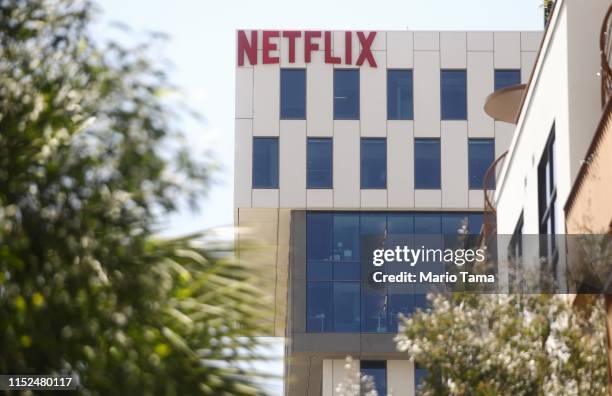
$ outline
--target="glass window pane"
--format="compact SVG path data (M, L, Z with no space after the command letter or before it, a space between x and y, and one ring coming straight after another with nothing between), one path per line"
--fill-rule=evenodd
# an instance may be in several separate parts
M338 261L333 264L333 280L354 281L359 281L361 278L361 263L358 261Z
M360 286L359 282L334 282L333 290L334 320L334 332L360 332Z
M487 170L494 160L495 150L494 139L469 139L469 148L468 152L469 162L469 185L470 189L483 189L485 180L484 177ZM487 188L491 189L495 188L495 181L493 176L491 179L487 181Z
M406 317L410 316L414 311L415 307L415 303L414 294L409 294L389 293L388 299L389 301L388 313L389 327L389 331L394 333L398 331L399 327L399 316L400 314Z
M386 290L384 289L376 290L367 288L363 291L362 298L362 320L361 331L364 332L382 333L388 331L387 324L387 307Z
M395 214L389 214L387 217L387 227L388 235L410 235L414 233L414 228L413 215L404 213L399 213Z
M440 189L441 178L440 139L415 139L414 157L415 161L414 169L415 175L415 189Z
M332 309L332 282L307 282L307 332L330 332L333 330Z
M278 171L279 167L278 138L253 138L253 167L252 180L253 188L278 188Z
M307 188L332 188L332 174L333 164L332 157L333 153L332 138L308 138L307 149Z
M367 189L368 188L386 188L386 139L361 139L361 188Z
M307 261L307 280L318 281L327 281L332 280L332 263L329 261Z
M510 86L517 85L521 83L521 79L520 70L495 70L494 81L494 90L498 90Z
M423 380L427 377L428 373L429 372L425 369L421 368L415 368L415 392L417 392Z
M332 232L333 228L333 213L318 212L310 213L307 214L307 261L327 261L331 260L332 256L333 236Z
M360 363L360 370L362 375L365 376L371 377L374 384L374 387L378 395L382 396L387 395L387 376L386 361L363 361L363 359Z
M416 214L414 220L415 235L441 235L441 216L437 214Z
M305 119L306 107L306 74L304 69L281 69L281 119Z
M338 213L334 215L334 231L333 254L333 259L336 261L358 261L360 256L359 251L359 215L351 213Z
M468 224L469 234L473 235L477 235L480 234L483 224L484 219L483 218L483 214L479 213L475 214L470 214L469 216L469 220Z
M388 119L393 120L409 120L413 119L413 77L412 70L388 70L387 75L387 100L388 110L387 108Z
M467 225L467 216L460 214L442 214L442 233L445 235L461 235L463 228L464 224Z
M378 236L381 237L384 235L387 224L386 223L386 215L383 213L361 213L360 235Z
M334 119L359 119L359 70L340 70L336 69L334 72Z
M466 74L466 70L441 70L441 114L442 120L463 120L467 119L467 95Z

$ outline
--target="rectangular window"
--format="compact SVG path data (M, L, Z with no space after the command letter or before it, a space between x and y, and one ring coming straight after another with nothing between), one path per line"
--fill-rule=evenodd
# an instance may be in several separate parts
M372 138L361 138L361 189L382 189L386 188L386 169L387 165L386 154L386 139Z
M495 70L494 79L494 90L502 89L510 86L517 85L521 83L521 71L518 69L506 69L502 70Z
M253 138L253 157L252 184L253 188L278 188L279 170L279 147L278 138L269 138Z
M441 116L442 120L467 120L467 85L466 70L441 70Z
M334 332L360 332L360 282L333 282Z
M334 93L334 119L343 120L355 120L359 119L360 112L359 109L360 105L359 94L359 70L353 69L336 69L334 72Z
M362 376L368 376L372 381L377 394L381 396L387 395L387 362L383 360L384 361L371 361L362 360L360 363L360 369Z
M412 70L387 70L387 115L389 120L413 120L413 74Z
M333 153L332 138L308 138L307 145L307 188L311 189L318 188L332 188L332 174L333 164L332 157Z
M331 332L333 329L333 321L332 310L333 306L332 301L332 282L308 282L306 295L307 301L307 332Z
M415 381L414 383L415 387L415 394L418 394L418 390L421 384L428 374L427 370L423 368L421 368L417 365L415 365L415 371L414 375Z
M554 158L555 142L555 128L554 125L538 166L538 195L539 217L539 234L548 235L541 240L540 252L541 256L546 258L551 270L556 270L556 264L558 257L558 253L555 236L557 229L555 214L556 214L556 200L557 196L555 166Z
M306 111L306 73L305 69L281 69L281 98L280 103L281 119L305 119Z
M440 146L440 139L415 139L414 155L415 189L440 189L441 181L441 169Z
M495 189L495 181L494 174L491 175L490 180L486 180L487 185L485 186L485 173L493 162L495 154L495 148L494 139L469 139L468 157L469 167L469 189L483 189L484 187L491 189Z

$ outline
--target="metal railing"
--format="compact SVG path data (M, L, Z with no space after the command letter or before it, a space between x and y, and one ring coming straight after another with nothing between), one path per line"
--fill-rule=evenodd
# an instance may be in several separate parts
M483 227L481 231L482 239L486 241L492 235L496 233L496 207L494 197L496 182L496 178L499 170L508 152L507 150L497 158L489 167L485 173L483 182L484 204L483 223Z

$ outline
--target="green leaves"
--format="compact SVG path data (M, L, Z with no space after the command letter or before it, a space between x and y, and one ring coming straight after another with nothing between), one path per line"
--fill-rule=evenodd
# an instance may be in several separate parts
M210 176L209 164L196 161L180 142L181 132L175 129L177 114L162 93L174 90L162 69L149 59L150 41L128 49L117 42L100 45L90 37L89 26L95 9L89 1L49 0L0 0L0 352L0 373L78 373L85 394L258 394L251 373L242 370L241 361L256 358L257 336L263 334L266 312L260 292L249 285L252 275L245 263L236 262L231 244L213 245L200 243L203 234L172 240L157 240L153 234L160 214L174 210L183 202L200 202Z

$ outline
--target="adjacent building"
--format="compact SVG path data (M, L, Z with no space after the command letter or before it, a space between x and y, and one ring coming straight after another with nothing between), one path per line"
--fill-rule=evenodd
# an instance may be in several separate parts
M360 288L359 254L362 235L425 234L453 234L465 226L471 233L480 234L483 222L485 170L512 145L514 152L498 185L502 187L497 204L508 212L500 221L500 229L513 231L521 212L525 210L525 227L539 231L532 221L538 196L530 189L524 200L510 199L509 191L522 191L523 176L540 165L543 147L562 147L576 159L585 153L588 137L581 136L571 150L563 131L571 126L591 131L596 124L571 116L575 114L591 117L590 102L579 104L567 117L560 113L568 110L568 88L582 94L598 84L593 75L580 76L578 72L596 67L589 59L586 68L551 50L563 71L545 78L565 91L546 95L544 110L560 114L545 116L540 110L528 114L541 120L536 140L520 149L525 132L514 133L514 124L495 120L484 112L485 100L492 91L529 81L540 46L541 32L495 32L239 30L237 36L235 139L235 222L241 231L239 238L257 238L264 247L250 255L272 279L273 335L286 338L286 395L331 395L344 376L344 359L348 354L359 361L362 372L372 375L381 394L412 395L424 371L395 349L394 338L400 313L408 315L427 304L425 296L417 294L396 294L390 288L371 294ZM563 47L583 60L586 50L579 40L562 35ZM569 194L570 182L558 182L557 203ZM556 204L548 213L561 217L561 205ZM532 99L528 98L523 111L528 112ZM577 173L569 166L566 179ZM541 63L531 81L540 77ZM566 17L565 24L579 23ZM516 164L516 174L508 167Z

